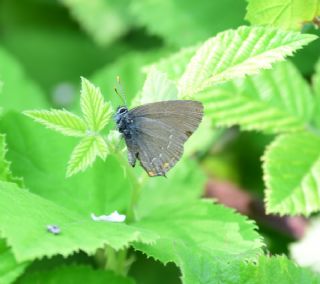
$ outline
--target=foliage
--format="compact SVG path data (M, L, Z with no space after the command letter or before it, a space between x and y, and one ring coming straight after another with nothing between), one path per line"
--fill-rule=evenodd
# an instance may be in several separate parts
M0 79L2 83L1 86L1 94L0 98L1 108L4 108L6 110L15 110L19 111L32 108L47 107L46 99L41 90L32 80L25 75L22 68L17 61L8 52L1 48L0 51L0 60L3 64L0 64Z
M1 182L0 186L1 204L1 231L8 242L13 248L13 253L18 261L23 261L59 254L66 256L80 249L89 253L93 254L97 248L108 245L118 250L126 246L131 242L136 241L151 243L157 239L157 235L144 230L139 230L123 224L111 223L97 223L91 220L90 213L86 215L81 215L66 209L25 190L17 187L16 185L11 183ZM47 225L55 224L61 228L61 233L58 237L47 232ZM14 198L15 200L14 204L10 201ZM6 218L7 215L11 216L11 219ZM35 238L39 241L34 242Z
M315 106L314 122L318 128L319 126L320 128L320 60L319 60L316 65L316 71L313 77L313 91L314 89L316 103Z
M260 256L257 261L241 262L237 261L227 262L221 262L209 257L205 254L200 255L194 254L194 251L189 249L183 262L183 282L188 284L191 283L214 283L241 284L250 283L257 284L280 283L290 284L297 283L301 284L306 283L319 283L319 278L312 273L309 269L299 267L293 262L284 256L269 257L267 256Z
M309 86L295 68L290 62L284 62L275 65L273 69L261 71L258 75L232 81L212 87L197 96L207 106L206 111L207 115L213 119L215 124L221 126L227 126L238 125L245 130L257 130L272 133L278 133L298 131L305 129L312 120L314 109L314 100ZM300 94L300 97L296 96L296 92Z
M82 87L80 104L83 116L83 119L76 115L65 110L56 110L54 109L50 111L44 110L26 111L24 113L45 126L68 136L84 137L75 148L68 163L67 176L69 177L78 172L83 171L92 164L97 156L105 160L108 152L108 149L106 143L101 137L99 133L106 125L109 121L111 116L111 105L105 102L99 88L97 88L84 78L82 78Z
M129 14L127 10L128 0L115 1L106 1L100 0L96 1L68 0L60 0L70 11L72 15L94 40L101 45L107 45L116 40L127 32L129 28L130 20Z
M286 252L276 233L264 229L264 219L269 218L287 228L292 229L290 219L277 219L257 212L255 196L262 195L262 188L245 188L246 193L237 189L246 187L244 180L249 180L252 185L264 184L265 207L268 214L308 216L320 210L319 146L320 120L320 60L316 63L311 85L300 69L289 60L298 50L303 58L306 46L317 39L316 35L308 33L308 25L319 25L319 3L315 1L211 1L145 0L97 1L61 0L60 4L29 0L24 3L4 2L0 19L3 41L0 51L0 276L0 283L72 283L76 282L132 284L139 280L148 282L148 271L143 270L137 278L133 263L143 256L147 263L155 262L178 267L183 283L320 283L320 276L296 264L285 255L273 255L273 242ZM124 103L114 92L115 86L126 95L128 108L158 101L191 99L199 101L204 105L204 117L202 123L185 145L184 155L173 169L164 177L149 178L139 164L134 168L128 164L125 144L115 127L113 116L117 106ZM125 222L100 221L90 217L111 214L116 211L126 216ZM313 265L313 257L294 253L294 259L300 264ZM177 275L162 273L166 277L154 281L178 283ZM239 138L244 131L260 132L260 136L250 135L246 144ZM61 57L56 63L56 47L61 45ZM28 36L15 41L15 36L17 31ZM61 232L49 231L50 224L57 226ZM257 168L259 163L255 157L262 157L262 170ZM237 208L250 217L242 215L226 205ZM246 18L253 26L243 26ZM119 74L121 86L115 81ZM25 48L34 40L32 48Z
M320 205L318 195L319 188L318 186L320 178L319 175L319 152L318 147L320 140L318 136L308 132L300 132L296 134L289 134L277 137L275 141L268 147L264 157L264 169L265 175L264 177L267 188L266 197L269 212L276 212L282 214L302 214L307 215L320 209ZM294 167L288 167L288 164L294 165Z
M236 78L257 73L262 68L270 68L272 63L283 60L285 56L291 55L296 50L316 38L311 35L302 35L298 33L285 32L270 28L254 27L241 27L236 30L230 30L219 34L215 37L208 40L199 47L197 51L188 64L184 73L179 82L179 89L181 97L190 96L205 90L215 84Z
M157 1L144 0L142 1L132 1L131 7L132 13L137 18L137 22L146 27L150 33L163 37L169 43L178 46L186 46L206 39L214 35L218 32L230 28L234 28L245 23L243 18L245 7L244 2L240 1L235 2L231 0L219 1L211 1L201 0L198 2L188 0L186 1L171 0ZM166 17L166 21L163 21L164 14ZM233 9L229 9L232 4ZM223 9L224 13L220 13Z
M103 283L118 284L132 284L135 282L131 279L119 276L114 273L110 271L95 270L88 266L72 265L74 266L65 266L59 267L49 270L38 272L34 272L26 275L19 280L18 283L21 284L35 283L43 281L47 283L70 283L79 282L103 284Z
M250 21L251 24L260 25L268 25L285 28L286 29L293 29L297 30L301 29L304 23L312 21L315 17L319 15L320 7L318 1L314 0L304 2L297 0L289 1L285 0L281 0L273 1L275 0L268 1L248 0L248 3L246 19Z
M0 283L10 283L14 281L16 279L22 274L23 274L25 270L28 265L28 262L22 262L18 263L15 259L15 258L11 251L5 243L4 240L0 240L0 259L1 263L0 270Z

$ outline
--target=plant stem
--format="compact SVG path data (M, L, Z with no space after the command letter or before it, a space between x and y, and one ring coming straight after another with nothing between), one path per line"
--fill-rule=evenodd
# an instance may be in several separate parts
M124 167L131 183L132 183L132 189L130 201L127 212L127 223L131 223L135 221L136 218L135 213L136 206L139 200L141 189L141 183L134 172L132 167L129 164L127 160L125 160L122 154L118 152L115 153L117 159Z
M115 272L117 274L125 276L126 275L128 270L127 259L127 249L123 249L118 251L116 251L112 248L106 245L105 252L107 256L105 267L107 270L111 270Z
M127 208L127 212L126 221L128 224L134 222L136 219L135 212L137 204L139 200L142 184L139 180L130 164L128 162L124 157L118 147L112 147L114 151L112 151L114 155L118 161L124 168L128 177L129 181L131 182L132 188L131 194L130 201ZM106 246L104 251L106 256L105 269L111 270L121 275L126 275L130 266L134 259L128 259L128 249L124 249L117 251L110 247ZM108 139L105 139L109 146Z

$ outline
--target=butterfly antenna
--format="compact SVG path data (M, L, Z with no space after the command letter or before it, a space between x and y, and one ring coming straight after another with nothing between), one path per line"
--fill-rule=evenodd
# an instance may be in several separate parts
M120 82L120 78L121 77L117 76L117 87L114 88L114 89L116 93L121 99L123 102L125 106L127 106L126 97L122 86Z

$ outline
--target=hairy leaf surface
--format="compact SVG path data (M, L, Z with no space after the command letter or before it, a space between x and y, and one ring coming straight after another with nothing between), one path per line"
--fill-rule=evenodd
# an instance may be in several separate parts
M181 96L191 96L212 86L218 83L256 73L262 69L271 68L273 63L284 60L285 57L294 54L292 53L317 38L313 35L282 31L274 28L256 27L249 27L243 26L235 30L229 30L221 33L202 44L189 63L185 72L179 82L179 91Z
M264 70L257 75L235 80L209 88L205 91L200 93L195 97L204 103L206 115L210 117L216 125L228 127L235 125L239 125L243 130L258 130L272 133L291 132L306 129L311 122L314 110L314 100L309 86L296 69L290 62L277 63L271 70Z
M37 122L42 124L48 128L56 131L68 136L83 137L86 133L86 125L84 121L78 116L70 112L65 110L60 110L54 109L49 111L47 110L37 110L25 111L24 114L32 118Z

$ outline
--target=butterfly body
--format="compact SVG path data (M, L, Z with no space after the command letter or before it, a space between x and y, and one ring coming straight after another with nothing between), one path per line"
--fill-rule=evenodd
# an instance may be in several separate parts
M137 158L149 176L164 176L181 158L183 151L183 146L185 142L196 129L202 120L203 112L203 107L200 102L188 100L172 100L146 104L129 110L125 107L119 106L115 115L115 119L119 132L123 134L128 150L128 158L130 165L135 166Z

